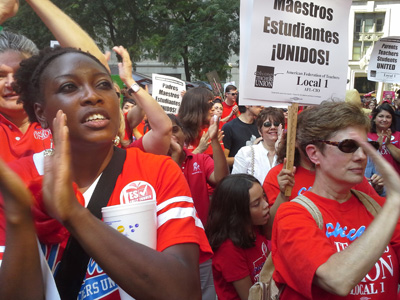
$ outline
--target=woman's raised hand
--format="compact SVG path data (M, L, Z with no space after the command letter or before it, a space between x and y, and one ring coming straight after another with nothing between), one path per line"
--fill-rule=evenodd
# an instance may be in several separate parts
M4 23L6 20L14 16L15 16L18 11L19 7L19 1L17 0L0 0L0 24Z
M63 224L74 212L74 208L81 207L77 200L73 189L71 175L71 158L68 128L66 124L66 115L60 110L56 113L56 117L53 121L53 136L55 143L53 155L45 157L45 162L43 182L43 200L48 214Z
M208 129L209 139L214 139L214 138L218 139L218 135L219 123L220 119L218 116L214 115L210 120L210 124Z
M390 164L390 163L381 156L367 141L362 139L361 137L354 133L351 133L351 138L357 141L364 151L373 161L378 171L381 175L385 183L386 191L386 197L388 201L389 198L395 199L398 203L400 209L400 186L399 184L400 180L400 176Z
M0 158L0 191L3 197L5 206L5 214L7 220L19 222L31 214L32 196L30 192L26 187L23 181L19 177L19 176L9 169L5 162Z
M116 46L112 48L117 54L121 56L122 60L122 62L118 63L119 73L119 75L121 79L128 87L132 85L134 81L132 77L132 64L129 53L128 52L123 46Z

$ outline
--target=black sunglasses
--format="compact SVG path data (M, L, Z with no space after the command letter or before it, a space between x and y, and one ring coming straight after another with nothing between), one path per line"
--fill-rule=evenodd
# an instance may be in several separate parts
M345 153L354 153L359 147L359 145L355 140L351 139L346 139L339 142L321 140L317 140L313 142L319 142L338 147L340 151L344 152ZM379 150L379 142L375 141L367 141L377 150Z
M231 94L233 96L237 96L239 94L237 93L228 93Z
M277 121L273 122L273 123L269 121L267 121L263 123L263 126L267 128L272 126L272 124L276 127L278 127L281 123Z

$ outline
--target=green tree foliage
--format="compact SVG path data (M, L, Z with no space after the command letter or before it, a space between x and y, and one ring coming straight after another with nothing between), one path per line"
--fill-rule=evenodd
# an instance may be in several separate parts
M97 43L102 50L110 48L115 45L122 45L126 47L135 61L146 58L154 59L159 58L165 63L174 66L184 63L186 80L206 80L205 74L210 71L216 70L221 78L226 79L228 68L227 61L232 54L238 54L239 48L239 0L89 0L52 0L56 4L82 26ZM37 43L40 48L48 46L50 40L54 39L51 34L25 2L21 2L21 7L17 16L5 23L4 27L23 33Z
M167 62L177 65L183 61L185 71L186 79L190 81L192 77L202 80L206 79L205 73L215 70L223 80L226 78L228 67L227 62L229 58L233 53L237 54L239 50L239 1L235 0L214 0L210 1L194 0L159 0L158 5L154 10L156 15L163 26L167 29L167 33L160 38L158 50L162 59Z

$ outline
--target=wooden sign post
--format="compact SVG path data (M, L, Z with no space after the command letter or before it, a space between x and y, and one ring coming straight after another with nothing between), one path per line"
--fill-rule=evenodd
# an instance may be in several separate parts
M297 123L298 107L298 103L294 103L288 107L288 115L287 138L286 161L286 169L291 170L293 170L294 162L295 151L296 137ZM292 191L292 187L286 187L285 192L285 196L290 196Z

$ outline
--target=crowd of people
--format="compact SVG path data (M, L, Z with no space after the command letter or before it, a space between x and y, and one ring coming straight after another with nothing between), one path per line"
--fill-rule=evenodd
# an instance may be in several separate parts
M397 299L400 274L400 185L399 94L393 99L385 98L378 104L372 100L363 103L357 91L356 104L345 101L324 101L320 105L304 108L298 116L293 170L286 167L286 108L241 105L237 87L231 84L226 86L223 99L202 86L185 92L177 115L167 114L152 96L132 78L132 63L127 50L122 45L112 48L120 57L119 75L125 86L120 87L112 81L107 59L87 33L49 0L25 0L60 43L60 47L39 50L26 36L4 30L0 34L0 152L0 299L121 299L118 286L135 299L188 299L219 300L248 299L251 286L257 281L267 257L271 255L275 268L273 278L281 292L281 299ZM157 220L157 246L153 249L127 238L101 220L100 207L155 199ZM18 13L19 2L15 0L0 0L0 23ZM320 218L322 229L307 209L297 201L305 198Z

